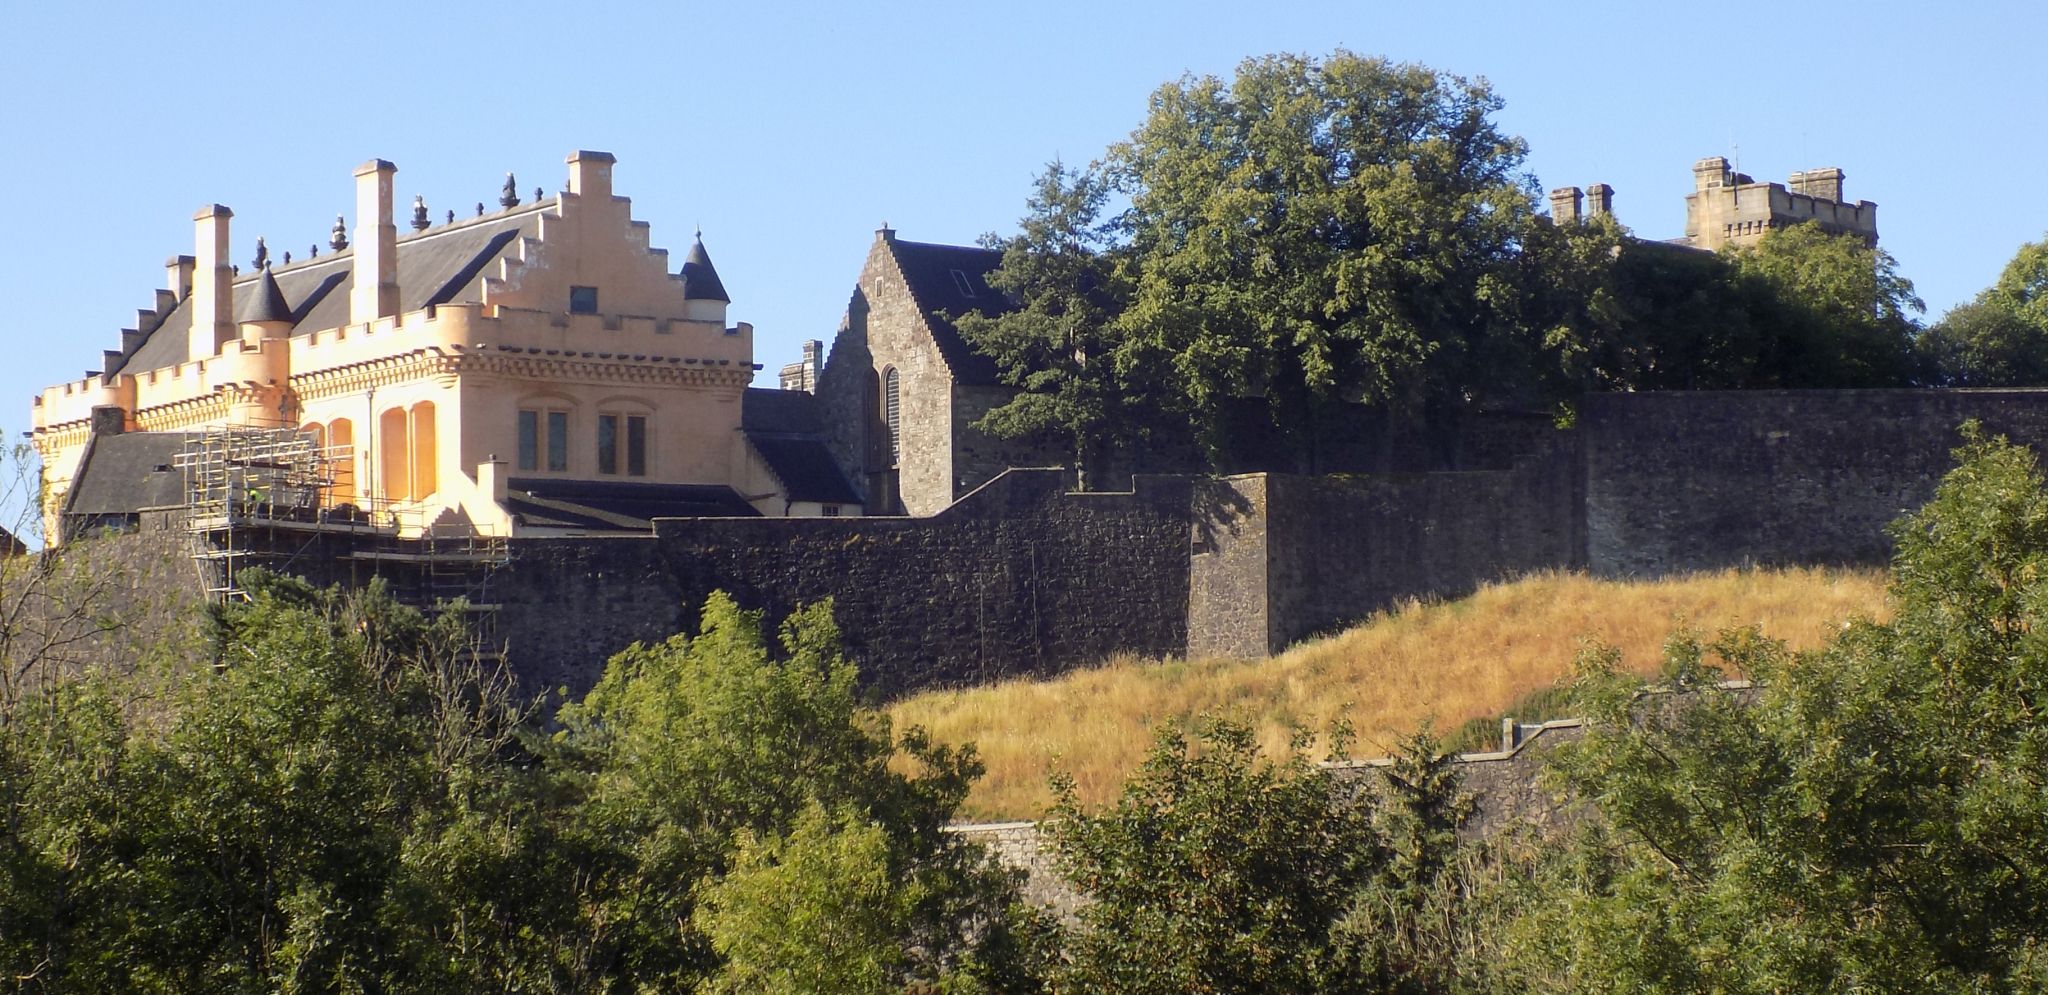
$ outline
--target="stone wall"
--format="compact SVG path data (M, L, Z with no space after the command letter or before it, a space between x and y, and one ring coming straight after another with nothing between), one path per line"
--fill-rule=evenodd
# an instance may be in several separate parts
M1576 461L1568 449L1526 458L1509 469L1331 477L1271 476L1267 478L1267 648L1270 653L1309 636L1338 629L1409 598L1462 597L1480 584L1538 570L1579 566L1582 540L1576 493Z
M1595 573L1610 576L1645 576L1750 564L1883 564L1890 555L1886 524L1924 504L1952 462L1958 424L1975 417L1989 430L2033 446L2048 441L2048 390L1860 390L1605 394L1586 397L1580 419L1585 468L1586 562Z
M1185 651L1188 613L1188 511L1193 484L1176 478L1140 478L1131 493L1067 493L1061 471L1013 471L931 518L697 519L660 521L654 538L519 540L511 563L492 579L491 597L504 606L499 625L526 680L579 692L592 682L607 657L635 639L655 639L695 626L697 605L712 590L726 590L745 606L779 618L801 604L832 597L848 652L861 665L864 684L878 694L1060 671L1125 652L1167 656Z

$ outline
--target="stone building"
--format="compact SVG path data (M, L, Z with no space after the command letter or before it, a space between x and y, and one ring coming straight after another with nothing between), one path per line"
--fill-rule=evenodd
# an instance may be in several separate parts
M871 512L930 516L1012 466L1043 466L1062 462L1060 455L994 438L973 428L974 422L1015 395L1014 389L1002 383L994 363L963 341L951 318L971 311L998 313L1010 305L985 279L1002 261L999 250L905 241L886 225L877 232L832 349L817 380L818 403L833 453L863 488Z
M1844 200L1844 171L1834 166L1794 172L1786 184L1762 183L1733 169L1726 157L1714 156L1701 159L1693 165L1695 190L1686 196L1687 220L1685 235L1667 243L1712 251L1728 245L1752 246L1771 230L1812 221L1831 234L1857 234L1870 247L1877 245L1876 203ZM1601 182L1586 188L1564 187L1551 189L1548 197L1553 221L1571 223L1613 213L1613 188Z
M748 386L754 372L752 327L727 322L729 298L700 238L676 273L612 185L613 155L586 151L569 155L566 189L523 202L508 175L497 210L435 224L416 197L409 232L401 237L393 212L394 164L373 159L355 170L356 226L338 217L325 253L273 264L261 238L247 270L230 264L231 210L212 204L195 215L197 250L167 263L168 285L88 377L46 388L34 402L33 439L44 466L46 528L59 537L67 509L107 525L134 511L135 474L159 470L180 441L227 430L297 429L325 459L318 501L412 533L438 523L490 534L627 530L669 514L775 515L859 514L859 499L831 461L808 408L798 413ZM121 465L86 473L95 450ZM96 447L93 440L118 435L159 436ZM85 494L76 485L90 476L99 482Z

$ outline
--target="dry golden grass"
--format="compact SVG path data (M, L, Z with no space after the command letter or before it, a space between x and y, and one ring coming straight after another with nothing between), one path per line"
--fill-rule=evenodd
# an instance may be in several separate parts
M1568 678L1574 657L1589 640L1616 647L1633 670L1655 671L1667 636L1681 625L1708 633L1752 623L1796 648L1816 648L1849 617L1886 615L1883 572L1794 569L1778 571L1730 571L1649 582L1600 581L1579 574L1549 573L1486 587L1458 601L1406 605L1337 635L1303 644L1269 660L1148 661L1128 657L1046 681L1024 681L920 695L890 707L897 726L922 725L945 743L976 743L989 769L962 812L969 818L1033 818L1051 801L1045 777L1054 763L1072 774L1083 802L1110 800L1149 745L1156 726L1209 714L1230 716L1256 725L1269 750L1283 747L1295 727L1320 729L1342 716L1357 730L1356 755L1380 755L1427 719L1445 733L1474 718L1499 715L1519 699Z

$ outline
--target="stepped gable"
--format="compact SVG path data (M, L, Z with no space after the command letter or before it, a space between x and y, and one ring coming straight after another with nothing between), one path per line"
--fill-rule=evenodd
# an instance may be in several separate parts
M542 214L557 202L554 197L490 215L436 226L397 240L399 313L445 304L481 302L484 272L522 237L539 238ZM272 277L284 299L297 302L288 319L307 331L348 325L354 248L274 269ZM131 351L126 352L104 372L159 369L188 361L193 302L189 294ZM239 275L233 283L233 313L243 314L263 292L263 272Z
M1003 252L994 249L907 241L889 237L886 242L897 266L956 382L972 385L999 385L1000 374L993 362L966 343L947 316L974 311L997 315L1013 309L1013 302L987 284L987 275L1001 264Z
M749 388L743 396L742 427L750 443L786 489L789 500L854 505L863 502L824 442L816 397L807 391Z

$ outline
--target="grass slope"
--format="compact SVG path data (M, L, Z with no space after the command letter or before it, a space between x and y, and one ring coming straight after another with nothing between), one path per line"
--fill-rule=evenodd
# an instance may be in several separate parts
M1817 647L1850 616L1886 613L1883 572L1793 569L1774 571L1729 571L1648 582L1603 581L1576 574L1550 573L1486 587L1459 601L1409 604L1339 634L1302 644L1268 660L1157 661L1126 658L1050 680L1023 681L919 695L890 708L897 726L923 725L943 742L977 744L989 769L962 813L973 818L1031 818L1044 811L1050 799L1045 776L1054 763L1073 774L1084 801L1107 802L1142 756L1158 724L1224 714L1254 723L1270 750L1284 747L1294 727L1324 728L1335 718L1349 719L1359 736L1351 753L1376 757L1428 719L1443 733L1474 719L1500 716L1514 704L1569 677L1573 658L1590 640L1618 647L1627 666L1653 672L1665 639L1680 626L1708 632L1751 624L1799 649Z

